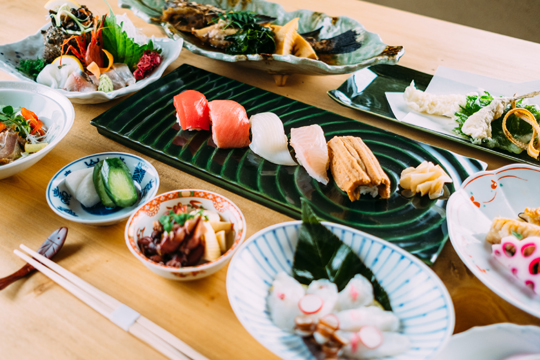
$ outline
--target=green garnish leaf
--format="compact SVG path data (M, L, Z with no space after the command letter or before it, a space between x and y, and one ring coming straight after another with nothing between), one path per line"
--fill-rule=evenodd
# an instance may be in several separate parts
M20 61L19 65L16 69L22 73L30 77L31 79L36 80L37 77L46 65L42 59L39 58L35 59L24 59Z
M174 213L175 212L171 210L170 209L169 214L163 215L160 217L159 221L163 227L164 231L169 232L173 229L174 224L178 224L182 227L184 225L186 221L194 218L194 215L189 214L185 213L178 214Z
M226 36L225 40L229 41L230 43L225 51L228 54L236 55L241 54L262 54L260 53L272 54L275 49L275 41L273 32L270 28L254 23L250 23L243 26L239 31L234 34Z
M392 310L388 296L385 290L378 282L373 273L350 248L320 222L306 202L302 199L302 224L300 228L299 241L294 255L293 272L294 278L302 284L309 285L312 281L320 279L327 279L336 284L340 292L356 274L360 274L368 279L373 286L375 299L382 305L385 310Z
M116 18L111 10L109 15L105 17L102 35L103 35L103 47L111 53L116 63L124 63L128 66L130 70L134 70L134 68L146 50L153 50L153 44L151 41L147 44L142 46L136 43L133 39L129 38L126 32L122 30L122 26L116 23Z
M522 240L523 239L523 235L512 230L511 232L513 236L515 236L518 240Z

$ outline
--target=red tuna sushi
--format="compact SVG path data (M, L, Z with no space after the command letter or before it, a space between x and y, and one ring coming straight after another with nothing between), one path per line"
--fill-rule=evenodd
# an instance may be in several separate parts
M214 100L209 102L210 114L210 120L212 124L212 137L214 142L218 148L240 148L248 146L250 142L249 136L250 124L247 114L243 106L234 101L228 100Z
M187 90L175 96L173 100L177 113L177 119L180 125L183 130L209 130L210 126L209 109L208 102L205 96L200 92L192 90Z

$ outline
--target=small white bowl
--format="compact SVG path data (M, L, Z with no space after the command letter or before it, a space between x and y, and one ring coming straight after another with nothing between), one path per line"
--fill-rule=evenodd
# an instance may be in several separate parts
M215 273L227 264L246 236L246 222L243 214L237 206L230 200L216 193L204 190L188 189L170 191L160 195L148 201L135 211L126 224L125 233L126 244L133 255L141 261L148 269L161 276L169 279L182 281L200 279ZM153 222L158 220L174 206L179 204L187 205L195 209L202 208L220 213L221 218L233 224L232 246L224 254L214 261L195 266L177 268L157 263L148 259L139 249L137 241L146 236L150 236L153 230Z
M108 152L106 153L99 153L81 158L67 165L54 175L49 184L46 191L46 195L47 201L50 207L55 213L64 218L75 222L98 226L106 226L118 223L128 218L137 208L141 204L146 202L150 199L155 196L159 187L159 177L156 169L147 161L142 158L128 153L114 152ZM64 180L71 172L82 169L93 167L101 160L108 158L119 158L126 164L130 171L136 186L140 192L140 199L136 204L130 207L122 208L118 207L114 208L108 208L100 203L91 208L87 208L81 205L67 189Z
M9 164L0 166L0 179L6 178L25 170L36 163L55 147L66 135L73 125L75 114L73 106L67 98L58 92L48 87L35 83L15 81L0 81L0 103L5 106L10 105L14 107L24 107L34 112L43 123L50 129L56 128L54 136L47 146L43 149L24 158L16 160Z
M444 348L453 333L455 318L453 305L448 291L438 276L419 259L389 242L355 229L334 223L323 222L323 224L351 248L372 271L387 293L394 312L401 322L400 332L408 337L412 347L405 353L392 357L385 357L384 360L413 359L431 359ZM275 276L282 270L291 275L295 250L298 243L301 221L291 221L268 227L251 236L240 248L229 265L226 284L228 298L234 313L247 331L265 347L284 360L315 360L301 337L281 330L272 322L267 307L267 298Z

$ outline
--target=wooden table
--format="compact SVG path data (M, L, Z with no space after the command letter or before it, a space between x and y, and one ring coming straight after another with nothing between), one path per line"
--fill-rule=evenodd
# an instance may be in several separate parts
M186 342L210 359L278 359L248 334L236 318L228 302L225 285L226 267L215 275L196 282L177 282L166 280L148 271L126 248L123 234L125 223L105 228L92 227L69 222L56 215L46 204L45 190L50 178L64 165L86 155L106 151L133 151L99 134L89 121L122 100L96 105L74 105L76 113L75 124L64 140L39 163L18 175L0 181L0 277L11 273L23 264L12 252L21 242L36 249L52 231L61 226L70 227L67 242L57 260L62 266L134 309ZM387 44L405 46L406 53L399 64L432 74L441 65L517 82L540 78L540 45L354 0L329 1L319 0L278 0L289 11L307 8L336 16L345 15L359 20L368 29L379 34ZM7 359L162 359L160 354L114 325L41 274L16 283L0 293L0 358ZM313 77L309 76L292 76L285 87L276 87L271 76L227 63L211 60L184 50L166 72L186 63L409 137L487 162L492 169L505 165L507 160L338 105L326 95L326 91L337 88L348 76ZM484 286L464 265L448 242L433 268L448 288L455 306L457 333L473 327L502 322L540 325L540 320L512 306ZM263 228L290 219L286 216L154 160L144 156L157 168L161 181L159 193L181 188L199 188L219 192L234 201L244 212L248 226L248 237ZM44 23L47 12L39 1L0 1L2 24L0 43L11 43L32 34ZM148 35L164 36L160 28L147 24L127 10L132 21ZM84 2L95 14L107 13L106 4L99 0L89 0ZM14 80L8 75L0 72L0 80ZM116 14L125 12L110 1Z

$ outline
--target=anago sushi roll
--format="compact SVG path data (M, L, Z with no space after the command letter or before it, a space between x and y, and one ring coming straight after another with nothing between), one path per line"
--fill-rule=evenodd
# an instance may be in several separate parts
M228 100L214 100L209 103L210 115L210 119L212 126L212 139L218 148L240 148L248 146L250 142L249 134L250 130L250 123L246 111L242 105L234 101Z
M322 128L318 125L311 125L303 127L291 129L291 138L290 143L295 151L297 160L306 170L311 177L325 185L328 183L329 179L327 173L329 165L329 157L326 140Z
M290 154L288 147L288 140L282 122L276 114L268 112L254 115L250 117L252 136L252 141L249 146L252 151L263 158L275 164L292 166L297 165Z
M207 99L202 93L192 90L187 90L175 96L173 102L177 112L177 119L180 125L183 130L210 130L210 125L209 108Z

